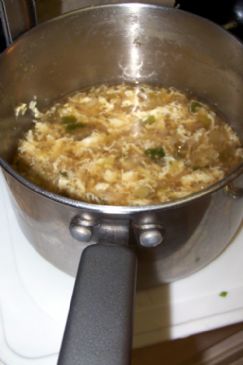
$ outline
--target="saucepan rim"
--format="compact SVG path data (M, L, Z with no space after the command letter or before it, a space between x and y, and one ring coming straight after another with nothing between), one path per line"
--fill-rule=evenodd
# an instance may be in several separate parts
M20 183L32 191L44 197L52 200L62 204L99 213L111 214L115 215L140 213L148 211L156 211L164 209L173 208L187 204L197 199L199 199L205 196L213 193L223 188L229 184L243 173L243 163L229 174L223 179L216 183L211 185L207 188L195 193L193 193L185 197L171 201L155 204L139 206L115 205L111 205L93 204L70 198L43 189L22 176L18 173L4 160L0 159L0 166L14 178Z

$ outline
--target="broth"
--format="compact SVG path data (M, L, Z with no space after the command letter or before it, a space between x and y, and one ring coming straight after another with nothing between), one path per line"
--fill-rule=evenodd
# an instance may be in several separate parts
M44 113L38 113L32 129L28 131L24 138L20 141L14 163L15 168L28 179L47 190L90 203L114 205L139 205L156 204L178 199L199 191L220 180L243 161L243 149L237 136L230 126L224 121L207 105L197 100L190 98L179 90L145 85L120 84L112 86L103 85L74 93L54 105Z

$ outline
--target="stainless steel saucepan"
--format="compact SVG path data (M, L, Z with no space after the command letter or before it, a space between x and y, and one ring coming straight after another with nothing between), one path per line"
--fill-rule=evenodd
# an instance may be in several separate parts
M60 365L124 365L129 363L130 356L133 298L137 271L137 288L146 288L181 278L198 270L218 256L226 247L242 221L242 176L243 166L241 165L223 180L207 189L179 201L142 207L94 205L56 195L44 190L21 177L11 166L11 160L18 140L31 125L31 115L15 118L14 109L19 103L31 101L35 95L40 109L47 108L55 100L72 91L103 83L137 82L156 83L188 91L209 103L226 118L243 141L243 66L243 47L240 42L215 24L197 16L178 10L150 4L125 3L119 4L93 5L37 26L14 42L0 57L0 149L1 163L18 220L23 232L39 253L60 269L77 277L59 361ZM138 271L135 266L138 258Z

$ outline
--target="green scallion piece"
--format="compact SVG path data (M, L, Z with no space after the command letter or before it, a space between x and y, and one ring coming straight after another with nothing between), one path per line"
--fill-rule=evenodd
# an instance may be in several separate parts
M158 160L162 159L165 155L165 152L163 148L162 147L158 147L156 148L151 148L147 149L144 151L146 156L147 156L153 160Z
M219 296L223 298L227 297L228 296L228 292L227 291L223 291L219 293Z
M66 132L72 132L78 129L85 127L85 125L81 123L73 123L71 124L72 123L65 125L65 128Z
M189 106L189 111L192 113L196 113L200 110L199 109L203 107L203 104L195 100L192 100Z
M77 122L77 118L73 115L65 115L67 116L63 116L61 120L62 123L65 124L72 124Z
M156 120L154 116L153 115L149 115L144 121L145 124L149 124L149 125L153 124Z

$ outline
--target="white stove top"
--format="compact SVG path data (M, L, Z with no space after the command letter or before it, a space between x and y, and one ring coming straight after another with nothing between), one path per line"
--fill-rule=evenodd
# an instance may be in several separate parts
M60 271L46 261L36 252L25 238L19 228L14 214L10 205L2 175L0 173L0 363L7 365L52 365L56 364L74 282L73 278ZM134 347L143 346L169 339L174 339L238 322L243 321L243 229L241 228L228 248L219 258L199 272L185 279L137 294L134 339ZM220 296L221 292L225 292L225 296Z

